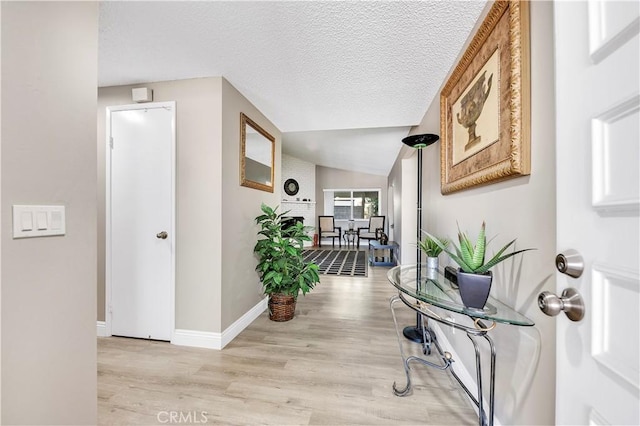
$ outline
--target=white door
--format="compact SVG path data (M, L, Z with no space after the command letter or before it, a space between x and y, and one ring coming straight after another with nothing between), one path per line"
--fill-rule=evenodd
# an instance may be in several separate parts
M585 300L585 318L574 323L561 313L557 318L556 424L640 424L639 381L640 341L639 236L639 125L639 2L598 1L580 2L559 1L555 3L557 167L557 248L559 253L574 248L584 258L584 272L578 279L557 273L557 294L569 287L576 288Z
M402 166L401 175L402 179L401 196L401 205L400 209L401 213L401 243L400 258L402 264L415 264L417 261L417 231L417 161L416 163L417 149L410 158L402 159Z
M388 199L387 205L388 227L388 236L390 241L394 241L394 189L393 185L388 185L387 201Z
M107 287L110 294L110 304L107 309L111 332L114 335L162 340L170 340L174 324L174 204L175 102L168 102L107 108L110 143L108 147L107 212Z

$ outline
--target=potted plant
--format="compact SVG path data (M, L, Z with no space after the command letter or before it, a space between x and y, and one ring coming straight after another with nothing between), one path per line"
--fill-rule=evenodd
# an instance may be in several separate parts
M515 255L532 249L523 249L503 254L516 240L511 241L500 249L491 259L485 262L485 253L487 245L485 230L485 222L483 222L474 246L467 235L458 230L459 247L454 244L455 253L448 249L446 245L427 232L423 231L437 245L451 257L459 266L457 277L457 282L464 307L476 309L483 309L488 298L492 282L492 275L491 268L501 262Z
M438 257L443 250L441 246L447 247L449 243L448 239L436 237L431 237L427 236L426 238L418 243L419 248L424 252L427 257L427 267L433 269L437 269L439 265ZM437 240L440 244L435 243Z
M259 261L256 268L262 283L264 293L270 297L268 302L270 319L276 321L287 321L293 318L295 310L295 305L299 291L306 295L319 281L318 268L316 264L305 262L302 254L304 241L311 241L310 237L306 233L305 227L300 222L284 224L281 219L289 212L280 213L263 203L261 209L263 213L255 218L256 222L261 227L257 235L262 237L257 242L253 251L258 255Z

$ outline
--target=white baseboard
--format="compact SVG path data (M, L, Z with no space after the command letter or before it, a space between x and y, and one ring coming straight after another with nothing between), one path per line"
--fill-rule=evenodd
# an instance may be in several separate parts
M453 360L459 360L452 365L452 367L464 385L477 397L477 383L474 377L461 361L461 357L458 355L453 346L442 331L440 325L435 321L431 321L429 324L436 335L436 337L443 351L446 351L451 353ZM487 399L484 399L485 413L489 414L489 407L487 403ZM501 426L501 424L496 416L494 414L494 426ZM470 400L472 406L478 414L478 409L474 403ZM484 379L482 383L489 383L489 378ZM483 357L483 362L488 360Z
M221 333L192 330L178 329L174 331L171 343L177 345L221 350L229 343L258 317L267 307L267 302L268 298L264 298L251 309Z
M196 347L212 349L221 349L221 333L209 332L192 330L176 329L173 334L171 341L171 344L183 346Z
M106 329L106 325L105 321L97 321L97 336L100 337L106 337L107 335Z
M222 349L229 343L247 327L267 309L268 303L268 297L265 297L252 308L230 326L222 332Z

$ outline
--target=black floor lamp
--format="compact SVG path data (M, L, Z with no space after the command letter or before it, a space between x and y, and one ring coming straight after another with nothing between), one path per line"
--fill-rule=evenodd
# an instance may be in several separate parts
M418 158L417 173L418 177L417 192L417 243L421 240L422 222L422 149L438 141L439 136L434 134L410 135L401 141L407 145L418 150ZM423 332L421 319L419 313L416 313L416 326L408 326L403 329L403 335L408 339L417 343L423 343ZM419 290L421 278L421 265L422 253L418 245L417 250L417 271L416 284Z

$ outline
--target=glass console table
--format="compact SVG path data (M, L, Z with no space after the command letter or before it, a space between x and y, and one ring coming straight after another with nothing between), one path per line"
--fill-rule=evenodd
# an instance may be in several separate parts
M444 276L443 270L429 268L425 265L402 265L392 268L388 273L388 278L392 285L398 289L398 295L389 299L407 382L406 386L400 390L393 383L393 391L398 396L405 396L411 391L410 362L416 362L442 370L448 369L478 408L480 425L493 425L494 413L496 348L488 333L499 323L521 326L533 326L534 322L497 300L490 297L484 309L480 310L467 308L463 306L456 284ZM474 346L476 363L477 399L464 384L451 366L453 361L451 354L442 350L440 344L433 337L433 331L424 325L426 317L444 325L465 331ZM394 306L397 301L402 301L408 307L420 314L423 337L422 353L430 356L432 344L438 350L440 362L436 363L417 356L405 356ZM488 342L491 354L490 363L490 378L488 403L489 415L485 413L482 391L482 362L477 338L483 338ZM473 321L473 325L467 326L444 317L433 311L432 307L467 316Z

